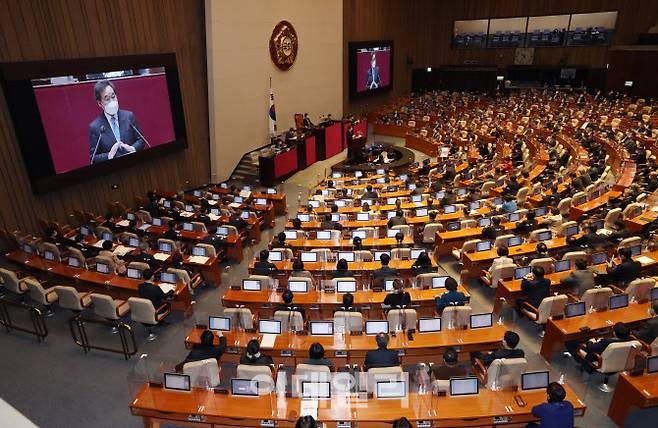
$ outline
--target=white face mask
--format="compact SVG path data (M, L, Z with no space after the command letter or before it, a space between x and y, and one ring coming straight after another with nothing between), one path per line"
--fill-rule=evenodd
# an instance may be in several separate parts
M116 115L118 111L119 107L118 102L116 99L114 99L104 106L104 111L108 114L112 116Z

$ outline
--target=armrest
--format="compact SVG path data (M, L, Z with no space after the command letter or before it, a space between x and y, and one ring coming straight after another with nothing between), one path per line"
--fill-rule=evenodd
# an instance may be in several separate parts
M538 308L536 308L531 304L526 301L527 302L523 302L522 306L522 310L524 308L538 315Z
M479 358L475 358L473 362L473 365L474 373L478 378L482 384L486 384L487 380L487 369Z
M567 292L566 294L569 299L570 300L574 302L579 302L581 301L580 297L579 297L572 293Z
M124 300L116 306L117 309L129 303L128 302L127 300L126 300Z
M629 336L634 340L638 341L641 345L643 351L647 353L649 355L651 355L651 348L650 344L647 343L637 337L636 335L632 334Z
M624 292L624 290L615 286L611 284L606 285L611 288L615 294L623 294Z
M164 302L160 307L156 308L156 321L160 322L170 314L171 310L171 306L168 302ZM159 313L160 311L166 309L166 311Z

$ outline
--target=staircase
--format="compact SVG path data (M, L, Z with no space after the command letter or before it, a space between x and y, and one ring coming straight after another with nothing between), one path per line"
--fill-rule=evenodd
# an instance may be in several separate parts
M261 154L264 155L267 153L269 145L259 148L247 153L243 156L231 175L230 180L241 182L246 184L259 182L259 163L258 159Z

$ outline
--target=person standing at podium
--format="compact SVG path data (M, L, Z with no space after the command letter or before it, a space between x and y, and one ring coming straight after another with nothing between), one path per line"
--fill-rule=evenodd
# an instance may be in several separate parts
M367 69L367 73L366 80L367 78L366 89L369 90L379 88L381 83L380 72L379 68L376 63L376 55L374 52L371 56L371 67Z
M314 126L314 125L311 121L307 113L304 114L303 124L305 128L313 128Z

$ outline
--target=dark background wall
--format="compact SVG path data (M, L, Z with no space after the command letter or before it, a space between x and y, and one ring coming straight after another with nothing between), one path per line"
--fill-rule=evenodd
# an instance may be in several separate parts
M33 195L16 138L4 95L0 95L0 227L33 232L37 231L39 218L65 220L75 208L103 213L108 201L120 201L131 205L135 196L144 195L148 189L157 188L180 189L188 183L199 184L206 182L209 176L208 110L204 4L203 0L0 0L0 48L0 61L7 62L173 52L177 55L181 90L188 140L187 150L146 162L118 172L43 195ZM118 189L112 190L112 184L119 184Z
M456 50L451 47L453 20L460 19L498 18L503 17L579 13L618 10L618 16L614 45L627 45L634 42L638 33L645 32L658 20L658 2L642 0L532 0L459 0L451 1L429 0L399 1L393 0L344 0L344 29L343 33L344 51L344 113L357 113L371 109L393 97L409 92L411 88L411 73L414 68L437 67L441 65L462 64L466 61L474 61L478 64L494 65L501 67L513 64L515 48ZM391 39L395 42L394 75L394 88L390 93L379 97L350 102L349 93L347 46L350 41L380 40ZM554 65L561 61L567 64L598 68L604 68L608 61L608 47L567 47L561 48L535 48L534 65Z

